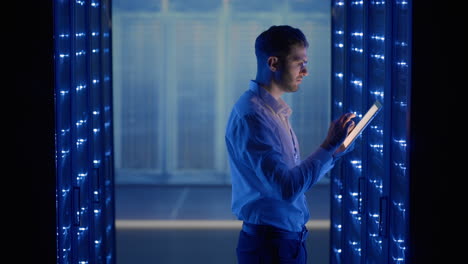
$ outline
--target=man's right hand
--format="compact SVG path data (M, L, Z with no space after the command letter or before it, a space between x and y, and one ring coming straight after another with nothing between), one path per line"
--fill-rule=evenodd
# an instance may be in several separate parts
M350 120L356 116L354 113L346 113L341 116L337 119L331 122L326 139L324 141L321 145L321 147L329 151L335 151L343 142L348 134L351 132L355 125L355 121Z

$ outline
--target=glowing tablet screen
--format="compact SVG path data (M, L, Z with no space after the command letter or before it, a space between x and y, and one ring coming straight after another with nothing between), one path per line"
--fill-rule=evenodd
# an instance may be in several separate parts
M349 134L344 141L341 147L339 148L345 149L354 142L354 141L362 132L373 119L380 110L382 108L382 104L380 102L376 101L371 107L368 111Z

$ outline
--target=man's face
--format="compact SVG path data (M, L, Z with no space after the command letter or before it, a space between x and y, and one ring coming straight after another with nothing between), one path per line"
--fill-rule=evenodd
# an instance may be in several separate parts
M299 89L299 85L300 85L304 77L308 75L308 72L306 67L307 63L307 50L304 46L300 45L296 45L292 47L290 52L288 56L280 59L280 65L276 81L281 88L285 92L295 92Z

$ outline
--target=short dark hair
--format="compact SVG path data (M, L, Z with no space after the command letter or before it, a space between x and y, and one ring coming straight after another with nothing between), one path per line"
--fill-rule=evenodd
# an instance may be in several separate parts
M290 51L292 46L299 44L307 48L309 45L305 36L301 30L287 25L283 25L279 26L272 26L267 30L263 32L256 38L255 45L255 53L258 59L264 57L274 56L283 57L288 55Z

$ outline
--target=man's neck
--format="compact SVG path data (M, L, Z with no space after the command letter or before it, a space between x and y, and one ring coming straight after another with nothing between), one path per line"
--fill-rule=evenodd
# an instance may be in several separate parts
M262 88L263 88L267 91L277 100L279 100L284 92L277 87L277 86L271 84L267 86L262 86Z
M271 79L269 80L262 80L258 75L255 81L259 84L260 88L261 87L271 94L276 100L279 100L284 92L280 87L275 84Z

